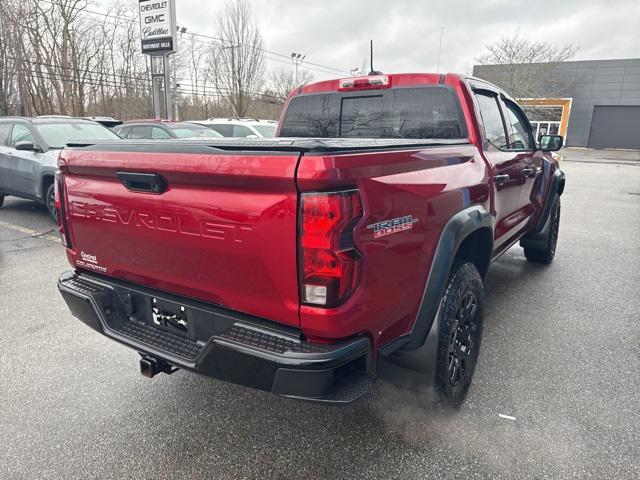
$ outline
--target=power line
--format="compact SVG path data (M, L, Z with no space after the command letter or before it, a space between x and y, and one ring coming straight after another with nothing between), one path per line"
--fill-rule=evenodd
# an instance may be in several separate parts
M313 66L328 70L328 72L322 72L325 73L338 73L343 74L348 72L344 70L304 60L300 63ZM213 43L218 43L223 45L229 41L227 40L209 35L187 31L183 34L209 39ZM287 59L286 63L290 63L291 60L291 56L266 49L258 47L248 46L248 48L256 49L264 53L273 55L282 58ZM242 44L238 44L238 46L242 46Z
M80 73L94 73L108 77L115 77L123 79L145 82L149 81L148 75L141 76L127 75L101 69L97 69L97 67L84 69L79 69L75 67L58 65L49 63L30 60L27 65L38 65L46 67L50 67L55 69L70 70ZM22 62L14 56L6 56L7 59L22 64Z
M203 89L186 88L181 86L174 89L174 92L194 97L201 96L210 98L214 97L221 99L230 94L232 90L226 89L215 89L211 88ZM70 75L55 73L31 71L31 78L48 81L60 81L69 83L77 78ZM252 102L271 104L280 104L282 103L278 97L260 92L256 92L242 91ZM84 86L121 88L125 85L116 83L108 80L91 78L84 78L81 83ZM126 84L140 90L148 90L148 85L138 84L136 85Z
M114 73L109 73L102 70L83 70L72 67L56 66L56 65L43 62L32 61L26 65L35 78L52 80L75 81L91 86L120 87L127 85L131 86L134 85L141 88L148 88L148 78L131 76ZM234 93L235 91L228 87L199 85L195 85L190 82L184 82L179 82L181 87L185 86L190 87L190 91L197 95L201 93L205 94L220 95ZM51 72L47 70L42 71L36 68L36 66L48 66L65 70L71 70L71 72ZM262 96L275 98L279 97L262 92L245 91L240 92L247 95ZM134 83L117 82L113 77L136 82ZM85 73L94 73L103 75L103 77L97 78ZM15 57L6 57L11 60L16 61ZM73 75L79 73L83 75Z
M139 20L134 17L115 15L88 9L82 9L82 12L94 15L102 16L116 20L123 20L129 22L136 22ZM337 68L317 63L311 62L304 60L304 64L323 69L320 73L343 74L350 74L347 70ZM224 45L227 40L221 38L208 35L187 30L184 34L208 39L214 42ZM249 48L258 50L263 53L272 55L289 60L281 63L288 63L290 60L290 55L288 55L259 47L247 46ZM50 4L55 6L58 5L51 0L39 0L38 1ZM318 71L316 68L306 67L309 69ZM279 61L273 58L269 58L270 61ZM238 44L238 46L243 46L243 44Z

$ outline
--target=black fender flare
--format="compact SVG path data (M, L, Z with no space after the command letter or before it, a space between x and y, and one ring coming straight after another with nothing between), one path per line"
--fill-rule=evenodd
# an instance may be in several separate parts
M523 248L542 249L546 248L548 234L550 226L550 214L555 194L562 195L565 184L565 173L558 168L554 173L551 181L544 208L542 214L535 227L520 240L520 244Z
M428 337L435 335L434 326L441 301L442 294L447 284L456 253L464 240L472 233L482 228L488 228L493 232L491 215L482 205L474 205L459 212L450 219L444 227L435 251L419 309L411 332L384 346L380 350L381 356L386 356L400 349L405 350L415 350L426 344Z
M541 216L532 232L540 232L544 227L549 217L551 210L553 197L557 193L559 196L563 194L565 183L565 175L563 171L559 169L556 169L552 177L547 195L546 201Z

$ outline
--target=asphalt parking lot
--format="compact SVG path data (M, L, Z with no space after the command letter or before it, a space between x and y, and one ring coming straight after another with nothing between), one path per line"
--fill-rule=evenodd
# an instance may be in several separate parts
M492 266L488 279L484 337L479 362L468 400L456 415L432 410L413 393L397 388L390 379L381 379L369 396L347 407L329 407L297 402L183 372L147 380L138 373L138 354L93 332L71 316L55 287L58 274L69 268L51 221L39 206L9 197L0 212L0 479L177 478L273 479L420 478L639 478L640 469L640 153L569 150L562 164L567 176L557 257L550 268L526 263L522 249L514 247Z

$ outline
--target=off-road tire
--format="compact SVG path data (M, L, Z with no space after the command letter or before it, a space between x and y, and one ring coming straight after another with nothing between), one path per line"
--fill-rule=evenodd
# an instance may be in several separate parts
M47 189L45 199L45 205L50 216L56 223L57 219L55 203L55 188L53 183Z
M560 198L557 194L553 197L549 220L550 222L545 249L540 249L524 248L524 253L527 260L534 263L551 264L555 256L558 236L561 210L561 205Z
M481 341L483 316L484 291L482 279L475 265L470 262L456 260L452 268L442 299L438 331L438 345L435 378L435 386L440 395L441 402L448 407L459 408L464 401L471 383L477 360Z

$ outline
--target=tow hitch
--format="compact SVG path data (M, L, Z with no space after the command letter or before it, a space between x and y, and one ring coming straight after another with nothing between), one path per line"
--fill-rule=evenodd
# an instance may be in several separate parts
M141 373L144 377L151 378L160 373L172 374L178 370L178 368L173 366L162 360L153 357L147 356L143 356L140 360L140 367Z

